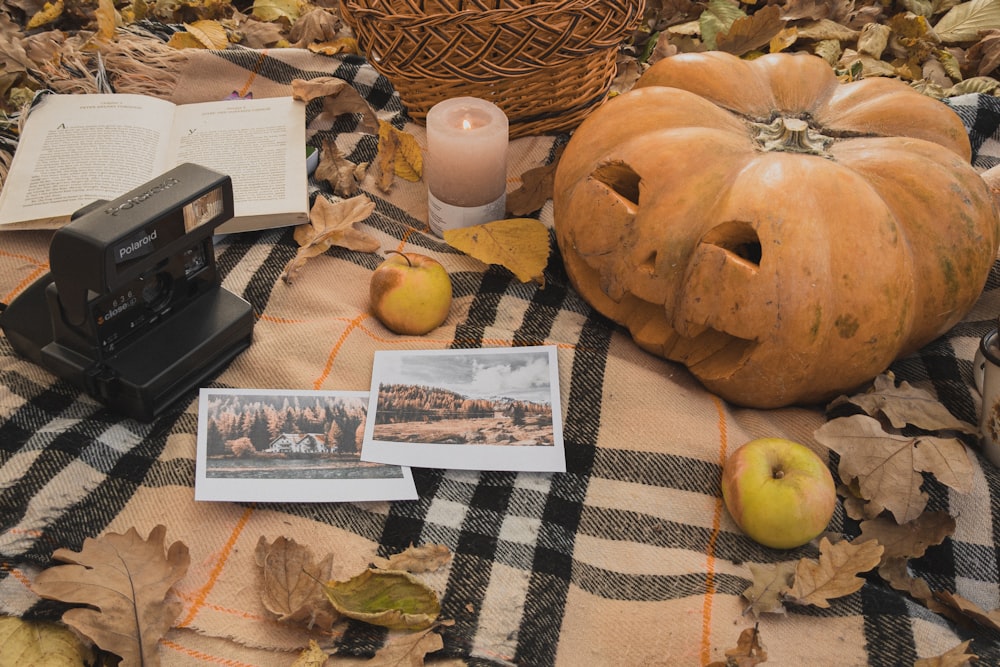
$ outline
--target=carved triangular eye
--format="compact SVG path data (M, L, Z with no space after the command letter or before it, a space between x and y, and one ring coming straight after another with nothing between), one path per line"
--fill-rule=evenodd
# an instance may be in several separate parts
M717 246L752 264L759 266L762 258L762 252L760 240L756 231L750 223L739 221L728 221L712 228L702 237L702 242Z
M599 166L593 173L593 178L606 185L624 200L631 203L636 208L639 204L639 192L640 176L628 165L622 162L609 162Z

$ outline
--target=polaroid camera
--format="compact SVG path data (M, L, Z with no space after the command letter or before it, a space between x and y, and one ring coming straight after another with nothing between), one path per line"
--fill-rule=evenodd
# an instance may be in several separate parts
M233 192L231 178L195 164L184 164L112 201L99 200L75 213L71 222L54 233L49 250L50 272L31 285L0 316L0 325L17 353L76 385L112 409L145 422L152 420L181 396L217 372L251 343L254 318L250 304L221 287L212 238L214 229L234 215Z

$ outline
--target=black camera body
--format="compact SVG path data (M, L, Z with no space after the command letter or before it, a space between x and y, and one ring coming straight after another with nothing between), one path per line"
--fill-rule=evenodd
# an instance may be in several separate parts
M112 409L145 422L152 420L181 396L223 368L251 343L254 317L250 304L222 287L213 245L213 230L234 216L233 191L231 178L195 164L183 164L111 201L99 200L75 213L71 222L54 233L49 249L50 271L18 296L0 316L0 326L18 353L76 385Z

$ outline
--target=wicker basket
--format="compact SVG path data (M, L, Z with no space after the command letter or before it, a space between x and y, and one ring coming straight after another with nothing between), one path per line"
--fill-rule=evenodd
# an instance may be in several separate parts
M618 46L640 21L645 0L340 0L343 19L351 27L362 51L376 70L391 81L412 118L423 123L429 109L438 102L456 96L478 97L495 103L508 115L511 137L568 131L576 127L589 112L605 100L615 75Z

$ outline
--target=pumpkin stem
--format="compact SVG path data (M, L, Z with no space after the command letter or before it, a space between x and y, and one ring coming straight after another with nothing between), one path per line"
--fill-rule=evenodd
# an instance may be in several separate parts
M810 154L830 158L831 156L825 149L833 142L833 138L824 135L809 127L808 123L801 119L780 116L769 124L763 123L753 123L756 130L756 139L764 151L778 151Z

